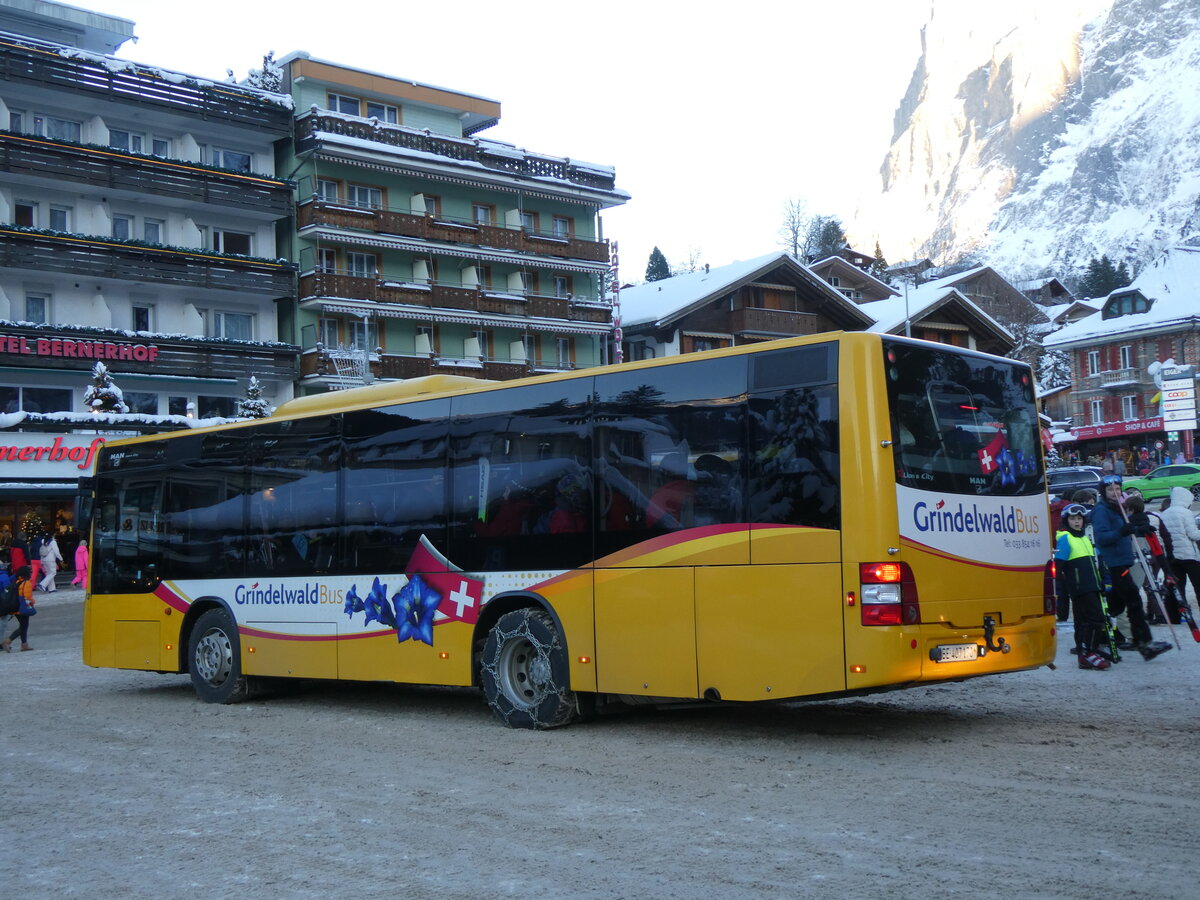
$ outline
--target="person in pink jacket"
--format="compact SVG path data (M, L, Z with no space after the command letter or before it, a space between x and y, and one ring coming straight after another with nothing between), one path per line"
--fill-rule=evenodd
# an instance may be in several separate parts
M87 573L89 558L86 540L81 540L75 550L74 561L75 574L71 584L74 585L78 584L86 588L87 582Z

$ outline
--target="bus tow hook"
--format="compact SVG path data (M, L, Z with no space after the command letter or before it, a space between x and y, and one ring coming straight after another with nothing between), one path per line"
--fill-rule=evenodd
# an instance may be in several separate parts
M984 634L987 650L990 652L999 652L1007 654L1011 651L1011 647L1003 637L998 637L993 645L993 637L996 623L993 617L989 615L984 617L983 622Z

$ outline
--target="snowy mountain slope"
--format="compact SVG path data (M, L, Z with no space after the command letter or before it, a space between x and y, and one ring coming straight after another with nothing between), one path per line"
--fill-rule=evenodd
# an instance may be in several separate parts
M1031 277L1047 270L1065 272L1103 253L1139 268L1166 246L1200 231L1200 0L1063 0L1052 5L1017 2L987 14L969 5L937 0L923 35L923 54L896 115L895 139L882 169L883 193L862 207L857 222L880 237L892 258L928 256L941 263L981 258L1011 277Z

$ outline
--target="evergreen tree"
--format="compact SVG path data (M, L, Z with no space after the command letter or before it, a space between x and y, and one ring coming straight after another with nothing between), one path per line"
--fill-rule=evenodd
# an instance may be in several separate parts
M876 244L874 258L868 269L868 273L880 280L889 284L887 271L888 263L882 254L879 242L877 240Z
M1048 350L1043 352L1038 361L1037 371L1038 383L1044 389L1060 387L1071 384L1072 379L1070 362L1067 354L1062 351Z
M129 406L124 402L122 390L114 383L110 374L103 362L97 361L91 370L92 382L84 393L84 403L92 412L101 413L129 413Z
M239 400L237 414L239 418L256 419L267 418L270 414L270 409L268 403L262 396L262 386L255 376L251 374L245 399Z
M1097 259L1093 258L1089 260L1084 276L1079 285L1079 294L1086 298L1103 298L1113 291L1129 285L1131 279L1127 265L1123 261L1119 266L1115 266L1106 254Z
M273 50L264 55L262 69L250 69L245 83L251 86L274 92L282 92L282 74L281 69L275 60Z
M805 238L803 249L806 260L811 263L834 255L848 244L842 224L836 217L816 215L811 218Z
M652 251L649 258L645 276L646 282L651 282L669 278L672 274L666 258L659 248L655 246Z

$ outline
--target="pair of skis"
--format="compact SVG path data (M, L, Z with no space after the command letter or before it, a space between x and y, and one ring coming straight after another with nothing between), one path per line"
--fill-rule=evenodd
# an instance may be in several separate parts
M1177 649L1181 647L1168 611L1163 589L1139 542L1137 534L1131 534L1130 538L1135 555L1145 575L1147 585L1163 619L1167 624L1173 641ZM1200 643L1200 632L1186 598L1186 584L1183 591L1179 591L1180 587L1177 583L1176 588L1179 594L1179 606L1181 617L1187 624L1195 641ZM1125 522L1129 525L1129 518L1122 500L1117 503ZM1173 576L1168 571L1166 578L1173 581Z

